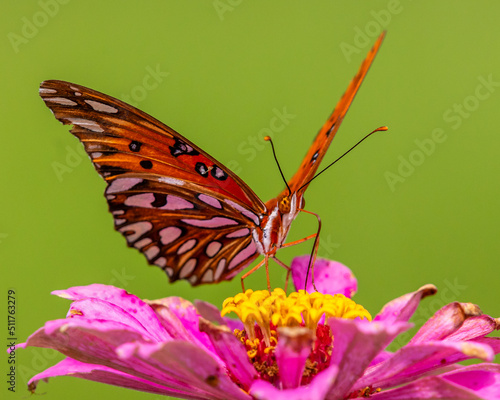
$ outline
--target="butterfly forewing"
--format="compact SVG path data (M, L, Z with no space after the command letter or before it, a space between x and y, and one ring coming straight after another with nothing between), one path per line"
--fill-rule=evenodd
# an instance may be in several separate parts
M290 180L288 184L292 192L297 192L301 187L302 193L307 187L306 183L313 178L316 172L344 118L353 100L374 59L385 36L385 31L379 37L360 67L356 75L351 81L348 87L332 113L328 119L319 131L296 173ZM284 190L283 193L289 192Z
M231 278L258 256L252 232L260 223L260 217L266 210L264 204L244 182L228 169L172 129L145 113L119 100L79 85L61 81L44 81L40 89L41 97L61 122L73 125L71 132L82 141L97 170L107 182L106 197L115 220L115 228L126 237L128 245L141 251L149 262L164 269L172 281L178 279L187 279L193 284L215 282Z

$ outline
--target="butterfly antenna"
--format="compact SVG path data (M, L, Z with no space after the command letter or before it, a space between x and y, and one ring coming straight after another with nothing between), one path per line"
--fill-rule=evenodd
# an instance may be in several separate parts
M347 151L319 172L313 177L299 188L298 191L310 184L310 182L316 178L341 159L359 145L370 136L374 133L376 132L383 131L387 131L389 127L385 126L382 126L369 133Z
M285 178L279 163L277 158L274 145L272 140L271 137L265 135L264 140L269 141L271 145L274 158L278 167L279 171L286 186L289 192L289 196L291 196L291 190Z

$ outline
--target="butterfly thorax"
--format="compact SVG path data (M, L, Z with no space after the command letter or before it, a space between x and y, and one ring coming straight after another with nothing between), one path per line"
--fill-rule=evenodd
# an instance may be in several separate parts
M268 211L264 217L261 224L261 229L255 232L254 238L260 253L263 254L274 255L277 249L281 248L285 241L289 231L291 224L299 212L299 203L302 203L295 192L290 195L281 195L268 201L266 207Z

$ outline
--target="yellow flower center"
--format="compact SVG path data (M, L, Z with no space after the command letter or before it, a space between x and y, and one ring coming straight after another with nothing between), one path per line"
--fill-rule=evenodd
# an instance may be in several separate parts
M277 288L271 294L268 290L253 291L249 289L225 300L223 304L221 315L223 316L233 311L243 323L248 337L247 341L255 342L257 338L255 331L256 324L260 329L267 347L274 347L276 343L276 328L285 327L304 326L315 331L322 318L336 317L350 319L358 318L371 320L371 316L365 308L341 294L332 295L315 292L310 294L302 289L287 296L284 290Z

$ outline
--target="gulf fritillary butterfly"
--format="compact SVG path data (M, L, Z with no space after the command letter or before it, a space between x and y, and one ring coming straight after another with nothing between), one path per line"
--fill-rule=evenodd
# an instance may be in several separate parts
M40 94L45 103L63 124L73 125L71 132L82 142L96 169L108 184L104 194L114 219L115 229L124 235L129 246L142 251L149 263L164 269L171 282L185 278L193 285L218 282L231 279L262 253L265 257L252 271L267 263L271 257L284 266L274 255L278 249L314 237L317 250L317 233L294 243L284 243L292 222L304 206L303 195L313 177L357 92L383 40L384 33L379 37L329 118L318 133L296 173L278 196L265 203L235 174L174 130L147 114L119 100L85 87L67 82L52 80L41 82Z

